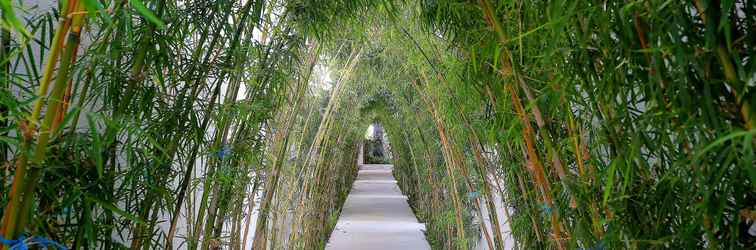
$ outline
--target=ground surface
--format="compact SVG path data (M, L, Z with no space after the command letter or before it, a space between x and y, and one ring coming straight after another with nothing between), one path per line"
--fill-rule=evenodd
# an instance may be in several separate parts
M407 202L407 197L402 194L392 174L392 165L362 165L357 178L345 203L339 219L326 248L328 250L378 250L388 249L431 250L423 232L425 225L418 222Z

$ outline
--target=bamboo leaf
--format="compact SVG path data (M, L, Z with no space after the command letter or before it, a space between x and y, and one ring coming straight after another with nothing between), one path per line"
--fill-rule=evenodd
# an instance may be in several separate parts
M151 22L156 25L158 29L164 29L165 27L165 23L159 18L148 8L139 0L129 0L129 2L134 9L147 20Z
M96 203L105 209L115 213L127 219L137 223L141 224L145 223L142 218L140 218L119 208L112 204L101 200L92 196L87 195L86 198L88 200Z
M93 113L87 114L87 119L90 131L90 135L92 140L91 151L92 156L95 160L95 164L97 171L99 177L102 177L104 172L104 162L102 158L103 147L102 146L102 141L100 133L98 132L97 125L96 121L97 115Z
M716 147L717 147L728 141L735 139L739 137L750 136L756 135L756 129L753 129L749 131L739 131L733 132L716 140L708 145L697 153L696 154L693 161L698 162L701 158L701 157L709 151Z
M112 19L108 13L107 11L99 0L84 0L84 5L87 12L90 17L93 18L99 14L102 18L106 24L111 25L112 23Z
M11 0L0 0L0 8L2 11L3 22L14 29L25 37L29 39L32 35L28 32L24 26L16 16L11 3ZM2 27L5 28L7 27Z
M605 207L607 206L607 202L611 194L614 185L615 173L617 166L619 163L618 162L622 160L621 157L613 160L609 166L607 171L605 175L607 179L603 189L604 190L603 199L603 206Z

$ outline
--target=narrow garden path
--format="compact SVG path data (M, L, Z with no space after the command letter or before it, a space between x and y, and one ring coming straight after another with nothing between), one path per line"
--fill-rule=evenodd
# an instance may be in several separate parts
M430 249L430 245L426 240L423 232L425 229L424 224L420 224L407 203L407 197L402 194L392 174L393 165L361 165L359 173L350 193L347 198L336 226L326 247L327 250L378 249L404 249L419 250Z

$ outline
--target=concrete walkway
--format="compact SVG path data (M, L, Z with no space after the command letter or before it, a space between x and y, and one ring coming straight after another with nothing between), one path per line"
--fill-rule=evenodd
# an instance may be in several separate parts
M418 223L417 219L407 203L407 197L402 194L392 174L393 165L362 165L356 180L342 210L341 215L326 247L327 250L382 250L386 249L397 250L403 249L416 250L431 250L423 232L425 229L424 224Z

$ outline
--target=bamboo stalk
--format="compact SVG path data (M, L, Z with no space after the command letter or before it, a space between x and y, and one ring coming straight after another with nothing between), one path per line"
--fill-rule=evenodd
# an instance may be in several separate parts
M457 185L456 176L453 167L457 162L452 155L449 139L446 134L447 132L437 112L437 109L432 100L424 94L415 81L411 81L412 85L420 95L432 116L439 134L439 136L443 150L448 176L450 177L452 185L450 192L452 196L452 203L454 204L455 212L455 221L457 229L456 231L457 237L463 244L457 248L463 249L467 249L467 247L464 224L462 217L462 207L460 199L456 189Z
M756 124L756 117L752 111L750 102L742 93L738 94L739 90L743 89L743 83L738 79L734 64L727 46L721 37L715 50L716 56L722 68L722 71L725 77L726 83L729 87L731 94L735 97L736 101L740 106L740 113L745 124L745 128L749 130L753 129ZM718 9L719 7L718 1L705 5L699 0L694 0L693 4L704 24L708 24L708 22L713 22L717 23L717 20L709 20L707 13L708 10L705 6ZM718 25L712 25L708 27L718 27Z
M171 248L173 239L174 239L179 216L179 212L185 198L186 192L188 189L190 177L193 173L197 154L201 145L202 137L201 135L197 135L197 139L190 152L191 152L189 157L190 161L187 165L182 179L179 185L176 203L171 218L171 222L168 233L166 237L166 247ZM195 83L192 88L190 96L196 96L199 90L200 83L206 80L206 74L202 74ZM205 116L200 126L200 131L206 131L209 125L210 119L209 111ZM212 35L213 38L208 47L212 50L218 42L218 36L220 33L220 29L217 29ZM193 58L199 58L204 48L200 46L194 51ZM209 29L205 29L202 34L199 44L204 44L207 33ZM215 97L213 97L207 110L212 111L215 105ZM207 53L203 60L203 64L207 64L209 62L211 53ZM191 105L185 105L183 111L184 115L190 112ZM190 75L193 75L197 68L193 66ZM226 17L231 13L227 12ZM219 82L215 84L220 84Z
M343 72L337 81L331 92L331 96L322 118L308 155L315 154L314 162L316 167L313 170L315 182L309 182L310 178L306 178L303 184L305 188L303 197L300 201L300 205L303 209L320 210L323 206L323 198L318 191L322 190L322 185L327 182L322 179L326 170L324 158L323 148L328 148L331 142L325 139L330 138L330 133L333 125L333 115L339 108L342 104L343 90L345 83L351 76L352 71L359 60L362 53L362 48L353 48ZM315 237L321 233L322 229L316 225L321 225L314 219L305 220L304 210L300 210L300 221L302 221L304 226L303 231L304 238L303 243L305 249L317 247L318 243ZM308 157L303 166L308 166L311 159ZM305 206L305 200L312 199L310 203ZM319 210L317 213L322 216L324 212Z
M0 77L2 84L0 84L0 89L9 92L11 91L11 84L12 80L11 75L11 64L10 60L11 52L11 35L9 30L3 29L0 33L0 61ZM0 145L0 161L8 161L11 153L8 145L2 144L4 145ZM0 107L0 117L9 117L11 111L5 106ZM6 183L6 170L0 170L0 183ZM11 125L9 120L0 122L0 127L5 127ZM0 13L0 18L5 19L7 14L5 13ZM0 136L7 136L7 132L2 132Z
M24 156L19 159L11 190L10 199L3 216L3 222L2 233L5 237L14 238L23 231L28 221L35 190L41 174L41 170L39 166L45 158L48 143L54 128L54 119L58 114L54 111L59 111L71 68L78 42L80 30L80 25L83 19L82 15L68 15L65 20L61 20L55 39L59 47L53 47L48 61L48 65L54 64L61 49L63 50L60 67L53 90L49 97L50 102L48 106L49 111L45 114L43 122L40 127L36 145L29 163ZM43 97L47 91L54 66L48 66L45 71L45 76L40 83L39 91ZM42 101L46 98L42 98L37 101L28 124L35 124L42 105ZM84 8L75 0L69 2L67 10L75 11ZM66 46L61 44L67 32L67 38ZM68 33L68 29L73 24L72 32ZM30 170L27 164L34 166ZM36 126L32 125L31 131ZM27 169L29 173L27 177L26 173Z
M550 208L554 207L552 198L550 185L546 177L533 140L533 134L529 119L526 114L516 90L511 85L507 85L505 88L510 95L516 113L524 127L522 132L528 158L533 167L535 180L540 186L545 206ZM482 8L487 22L493 29L503 47L501 66L498 73L505 77L514 76L516 82L520 77L512 65L510 52L505 47L506 37L495 16L488 0L480 0L479 4ZM562 242L561 230L557 213L556 210L551 213L551 221L554 240L558 249L565 249Z
M490 184L488 180L489 172L485 169L486 164L483 156L480 142L477 133L468 124L468 128L472 133L469 144L472 146L474 154L474 158L477 164L477 168L476 169L481 176L482 184L488 213L494 235L494 243L497 247L489 246L492 249L504 249L504 241L502 238L503 234L500 225L494 202L494 197L490 189Z
M305 94L305 91L317 60L320 53L320 49L318 45L313 45L306 67L306 72L303 76L304 79L299 80L294 93L290 93L293 101L288 110L282 111L278 116L282 119L279 127L283 129L274 135L273 145L276 155L273 159L273 166L272 171L268 177L269 179L264 189L265 195L262 202L254 237L254 249L266 249L266 245L265 232L267 224L267 218L272 200L278 186L279 178L284 163L289 141L289 132L293 127L296 116L296 111L301 108Z

